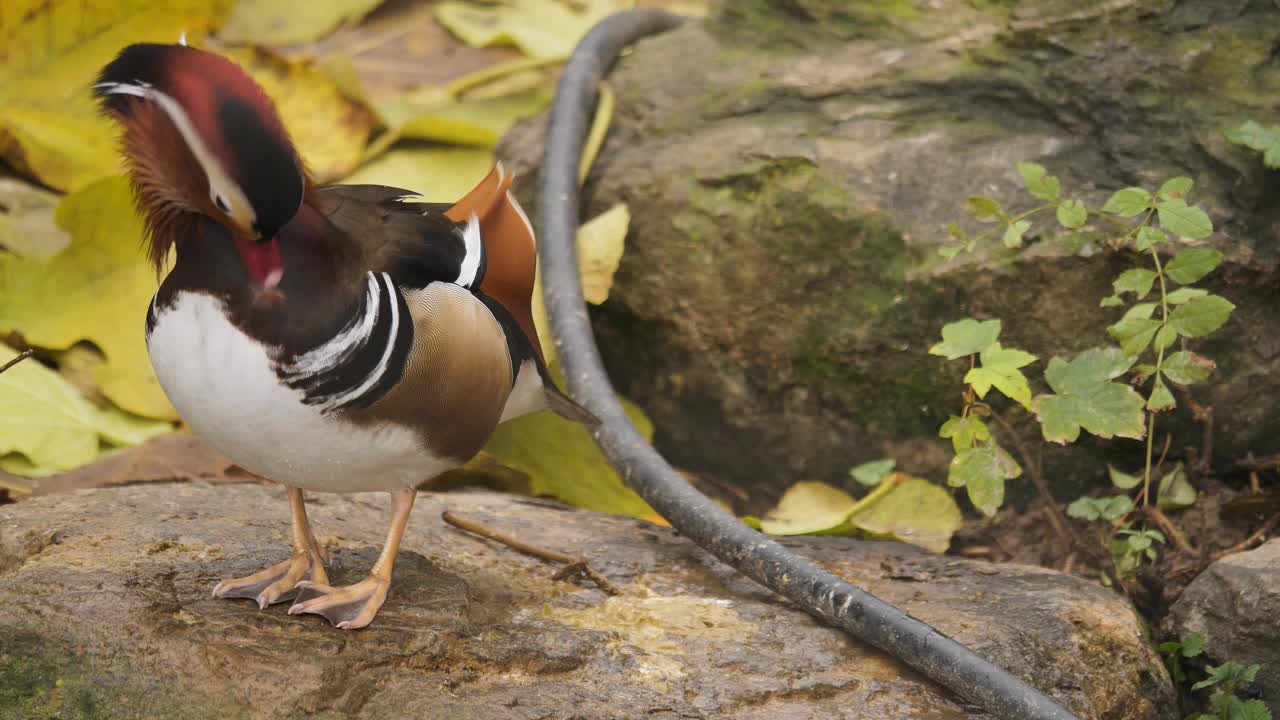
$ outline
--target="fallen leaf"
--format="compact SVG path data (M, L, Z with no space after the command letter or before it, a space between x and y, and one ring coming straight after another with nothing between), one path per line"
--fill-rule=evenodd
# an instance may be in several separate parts
M95 462L67 472L40 479L32 484L31 491L34 496L66 492L79 489L136 483L198 480L206 482L242 482L260 480L211 447L200 437L189 432L171 432L150 439L140 445L107 453Z
M303 44L325 37L344 24L355 24L380 5L384 0L328 0L324 2L282 3L275 0L239 0L229 19L218 33L219 40L233 44L279 47Z
M435 202L452 202L460 198L470 190L493 168L493 156L489 149L433 146L399 146L357 170L341 182L351 184L378 184L401 188L421 194L425 200Z
M629 227L630 215L627 205L620 203L585 223L579 229L577 235L579 270L584 296L587 302L599 305L607 300L615 274L625 249L625 239ZM545 357L550 362L556 355L543 295L540 268L536 273L531 308Z
M306 165L320 183L335 180L351 172L360 162L376 119L367 108L347 96L328 72L307 60L290 60L256 48L230 51L227 55L247 70L275 103L284 122Z
M437 6L437 19L464 42L474 47L485 47L498 44L512 44L531 57L568 57L578 42L592 26L611 13L631 7L635 3L624 0L585 0L579 4L582 9L575 9L568 3L555 0L513 0L496 6L449 0Z
M177 419L152 372L145 347L144 326L145 311L157 287L157 277L142 255L142 226L133 209L130 189L124 177L103 179L67 197L56 207L57 224L72 234L72 243L66 250L46 261L0 254L0 331L18 331L32 346L62 350L81 340L91 340L106 356L105 362L94 374L105 396L127 411L150 417Z
M483 450L486 454L506 466L521 471L528 476L528 495L554 497L575 506L606 512L650 518L655 512L632 490L626 486L597 447L589 431L581 425L545 411L528 415L500 425ZM629 416L646 440L652 439L653 425L636 405L620 399ZM552 375L561 383L558 366L551 365Z
M890 537L918 546L935 553L946 552L952 535L963 525L962 514L952 495L946 490L921 478L902 476L894 489L865 509L858 511L847 519L850 524L873 535Z
M116 444L132 444L171 429L171 424L131 416L115 409L99 410L58 374L39 363L30 360L14 366L0 377L0 455L4 460L0 465L6 471L18 474L42 474L47 471L68 470L88 463L99 456L101 441ZM0 344L0 364L17 356L17 352Z
M54 223L53 210L60 197L56 194L13 178L0 178L0 247L18 255L29 258L46 259L60 252L70 243L70 235Z
M389 129L401 137L455 144L491 147L520 119L536 115L548 106L553 94L553 86L548 82L544 82L534 88L499 97L459 101L449 98L443 89L427 98L422 92L375 101L374 107Z
M802 481L794 484L786 491L776 507L759 520L760 529L770 535L798 535L827 533L841 527L856 507L857 501L844 491L824 483L812 481Z
M231 5L225 0L181 0L177 2L107 0L86 4L77 0L34 2L5 3L4 15L16 21L0 25L0 153L10 165L54 188L69 192L120 169L112 125L98 114L90 86L100 69L123 47L134 42L175 42L183 31L194 41L218 25Z

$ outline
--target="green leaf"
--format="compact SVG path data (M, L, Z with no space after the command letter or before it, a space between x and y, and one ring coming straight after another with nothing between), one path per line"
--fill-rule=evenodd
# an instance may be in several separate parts
M1157 193L1158 199L1165 200L1179 198L1184 198L1190 191L1194 184L1193 180L1184 176L1180 176L1171 179L1162 184Z
M1143 268L1135 268L1122 272L1113 282L1113 287L1116 295L1121 295L1125 292L1131 292L1135 294L1136 299L1141 299L1148 295L1157 277L1154 271Z
M1027 162L1019 162L1017 168L1023 179L1030 194L1038 198L1052 202L1058 202L1060 193L1060 184L1058 179L1054 176L1047 174L1047 170L1039 164Z
M586 32L601 19L615 11L624 9L632 4L623 0L589 0L576 4L551 0L511 0L502 4L488 5L450 0L437 6L437 20L464 42L474 47L508 44L517 45L527 56L542 58L567 57Z
M865 486L873 486L879 484L883 477L891 472L896 465L896 461L890 457L861 464L851 469L850 474L856 481Z
M1212 360L1188 351L1181 351L1172 354L1165 358L1161 369L1165 376L1171 381L1180 385L1188 385L1198 383L1208 378L1217 365Z
M1166 299L1169 304L1176 305L1185 303L1195 298L1203 297L1207 295L1208 291L1198 288L1184 287L1167 294Z
M1123 301L1118 295L1112 295L1102 299L1099 304L1100 307L1115 307L1123 305Z
M1148 225L1143 225L1137 232L1135 244L1135 249L1139 251L1145 251L1150 249L1154 246L1169 241L1167 236L1161 229Z
M1119 343L1126 354L1133 357L1140 355L1150 343L1154 336L1164 323L1158 320L1139 317L1126 317L1107 328L1109 334Z
M856 507L856 500L844 491L821 482L803 481L794 484L786 491L776 507L760 520L761 530L770 535L794 535L815 534L833 530L841 526Z
M1101 210L1105 212L1116 214L1125 217L1131 217L1139 214L1150 207L1152 197L1150 193L1141 187L1128 187L1120 190L1113 194Z
M993 442L979 447L962 449L949 464L948 485L966 487L969 498L976 508L989 517L994 515L1004 501L1004 481L1020 476L1023 470L1004 450Z
M984 422L973 414L963 417L951 416L941 427L939 433L940 437L951 439L955 453L972 448L977 442L984 442L990 439L990 430Z
M1221 252L1210 248L1190 248L1180 251L1165 267L1165 274L1177 283L1185 285L1196 282L1212 271L1222 262L1224 256Z
M1155 303L1138 303L1133 306L1122 316L1126 319L1150 319L1158 305Z
M1161 378L1157 376L1152 390L1146 404L1148 410L1155 412L1171 409L1176 406L1176 401L1172 394Z
M1144 435L1143 400L1131 386L1110 381L1124 374L1134 362L1118 348L1095 348L1081 353L1069 362L1055 356L1049 362L1045 378L1056 394L1039 395L1033 399L1032 409L1042 423L1042 433L1046 441L1064 443L1074 442L1078 437L1081 428L1099 437L1106 438L1117 436L1139 439Z
M1134 509L1133 503L1126 495L1099 498L1087 497L1079 498L1068 505L1066 512L1069 517L1088 520L1096 520L1103 519L1112 523Z
M1266 704L1262 700L1254 698L1245 701L1241 704L1239 712L1239 720L1272 720L1272 715Z
M1018 369L1036 360L1035 356L1020 350L1009 348L1003 348L997 341L981 352L981 366L972 369L964 376L964 382L971 384L979 397L984 399L992 385L1008 397L1029 409L1031 398L1029 385L1023 373Z
M1200 633L1192 632L1183 638L1181 644L1181 653L1183 657L1191 658L1200 655L1203 650L1205 642L1204 636Z
M895 485L888 494L849 516L847 524L878 537L888 537L919 546L936 553L945 552L952 536L963 524L962 514L951 493L945 489L920 478L907 477Z
M1196 490L1190 483L1182 463L1178 463L1160 479L1158 494L1158 506L1163 510L1180 509L1193 505L1197 498Z
M982 321L967 318L946 325L941 329L943 341L930 348L929 353L952 359L956 359L981 352L995 342L1001 330L1001 321L997 319Z
M1178 199L1170 199L1157 203L1157 214L1162 227L1172 233L1197 240L1209 237L1213 231L1212 223L1207 214L1198 207L1188 206L1184 200Z
M965 250L965 246L961 245L954 245L952 246L943 246L938 249L938 254L943 257L949 259L953 258L961 252Z
M1205 295L1207 296L1192 299L1176 307L1170 315L1169 322L1174 326L1178 333L1186 337L1200 337L1213 332L1224 324L1236 306L1218 295Z
M1030 221L1024 220L1019 220L1008 225L1005 230L1002 239L1003 244L1009 248L1019 247L1023 241L1023 236L1032 225Z
M1159 352L1168 348L1177 340L1177 331L1170 325L1166 323L1160 327L1153 341L1153 346L1156 351Z
M126 414L117 409L101 410L84 398L79 391L60 375L33 359L12 366L0 376L0 458L14 452L26 459L29 463L9 466L27 470L23 474L40 475L50 471L70 470L98 458L103 441L121 445L139 443L149 437L172 430L170 423L147 420ZM19 354L0 343L0 366Z
M1004 215L1004 211L998 202L991 198L983 196L970 196L966 202L966 210L971 217L980 222L989 223L996 222L1002 219Z
M1059 223L1064 227L1071 229L1076 229L1084 225L1087 220L1087 211L1083 203L1078 199L1072 199L1064 202L1059 205L1056 212L1056 216Z
M1239 128L1225 130L1224 134L1229 141L1235 144L1244 146L1263 154L1263 163L1270 168L1280 168L1280 127L1276 126L1265 128L1252 120L1244 122Z
M1132 489L1141 483L1141 478L1136 475L1126 473L1116 470L1113 466L1108 465L1109 476L1113 485L1120 489Z

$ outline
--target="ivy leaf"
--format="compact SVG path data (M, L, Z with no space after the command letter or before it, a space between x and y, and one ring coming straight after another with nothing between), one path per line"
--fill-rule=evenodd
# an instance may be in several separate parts
M1181 351L1172 354L1165 359L1161 369L1165 376L1171 381L1180 385L1190 385L1206 380L1217 366L1212 360L1188 351Z
M1165 267L1166 274L1172 279L1180 284L1187 285L1198 281L1217 267L1223 260L1223 254L1215 249L1207 248L1189 248L1178 253Z
M1143 400L1131 386L1110 381L1124 374L1132 366L1132 360L1118 348L1095 348L1082 352L1068 362L1056 356L1050 360L1045 377L1055 394L1036 395L1031 409L1040 419L1044 440L1066 444L1078 439L1081 428L1099 437L1106 438L1117 436L1139 439L1144 435Z
M1132 489L1141 483L1141 478L1135 475L1122 472L1117 470L1112 466L1108 464L1108 470L1111 481L1116 488L1123 489Z
M1190 483L1182 463L1179 462L1161 478L1158 494L1158 506L1163 510L1178 509L1192 506L1197 498L1196 490Z
M1161 226L1174 234L1198 240L1207 238L1213 231L1212 223L1207 214L1198 207L1190 206L1183 200L1178 198L1161 201L1157 203L1157 213Z
M1243 123L1240 127L1226 130L1224 134L1229 141L1235 144L1244 146L1263 154L1263 161L1267 168L1280 168L1280 127L1276 126L1265 128L1252 119Z
M1003 348L996 342L981 352L981 366L971 369L965 376L963 381L972 385L979 398L984 398L992 386L1011 399L1030 409L1031 395L1027 379L1019 369L1036 360L1035 356L1020 350L1009 348Z
M1206 296L1208 291L1198 288L1185 287L1187 288L1181 288L1167 295L1166 299L1169 304L1177 305L1185 303L1192 299Z
M1182 336L1189 337L1200 337L1215 331L1224 324L1236 306L1218 295L1207 295L1199 298L1194 298L1176 307L1170 315L1169 321Z
M1152 197L1150 193L1141 187L1128 187L1120 190L1113 194L1101 210L1105 212L1112 213L1125 217L1131 217L1139 214L1150 207Z
M1057 209L1056 216L1059 223L1064 227L1071 229L1076 229L1083 226L1087 220L1087 211L1083 203L1078 199L1071 199L1060 204Z
M1177 332L1168 322L1161 325L1154 338L1153 347L1157 352L1167 349L1177 340Z
M1154 271L1143 268L1134 268L1121 273L1113 282L1114 293L1121 296L1124 292L1133 292L1138 300L1148 295L1157 277Z
M941 329L943 341L932 346L929 351L930 354L943 356L949 359L956 359L981 352L995 342L1001 330L1001 321L997 319L982 321L967 318L946 325Z
M895 459L887 458L861 464L851 469L850 474L856 481L865 486L875 486L888 474L892 471L896 464Z
M1176 405L1176 401L1168 387L1161 378L1157 376L1152 390L1146 404L1147 409L1153 412L1158 412L1174 408Z
M1004 481L1020 476L1023 470L1012 457L995 443L989 443L976 448L967 448L960 451L950 463L947 483L954 487L964 486L971 501L975 507L989 517L994 515L1004 501Z
M950 438L956 453L972 448L976 443L988 441L991 437L989 427L980 419L972 414L965 417L951 416L942 426L939 431L939 436L943 438Z
M966 210L971 217L980 222L987 223L998 222L1004 215L1004 211L998 202L990 197L980 196L970 196L966 202Z
M1161 229L1148 225L1143 225L1137 232L1135 244L1135 249L1139 251L1145 251L1150 249L1155 245L1169 241L1166 234Z
M1164 322L1149 317L1155 309L1154 303L1139 303L1130 308L1122 319L1107 328L1108 332L1121 346L1125 353L1133 357L1137 356L1143 352Z
M1168 180L1162 184L1157 193L1158 199L1165 200L1183 198L1189 193L1194 184L1193 180L1184 176L1180 176Z
M1031 226L1031 222L1026 220L1019 220L1008 225L1005 230L1002 239L1003 244L1009 248L1019 247L1023 241L1023 236Z
M1055 176L1049 175L1044 167L1036 163L1026 162L1019 162L1017 168L1023 179L1030 194L1038 198L1052 202L1058 202L1060 193L1060 182Z

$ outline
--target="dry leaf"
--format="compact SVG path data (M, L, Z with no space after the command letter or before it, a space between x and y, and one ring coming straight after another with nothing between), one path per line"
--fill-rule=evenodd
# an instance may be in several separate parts
M68 472L41 479L31 484L34 496L65 492L78 489L135 483L197 480L208 482L235 482L258 481L262 479L240 468L231 460L214 449L198 436L188 432L174 432L153 438L140 445L110 453L93 463Z
M56 194L13 178L0 178L0 247L27 258L46 259L65 249L70 242L70 235L54 223L53 210L60 197Z
M284 3L277 0L239 0L229 19L218 33L219 40L233 44L279 47L303 44L326 36L342 25L357 23L381 4L383 0L326 0L322 2Z

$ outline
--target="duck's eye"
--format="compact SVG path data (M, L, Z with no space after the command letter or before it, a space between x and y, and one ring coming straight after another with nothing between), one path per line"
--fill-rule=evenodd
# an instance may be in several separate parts
M224 198L220 194L214 193L213 197L213 201L217 209L225 213L230 213L230 209L228 204Z

